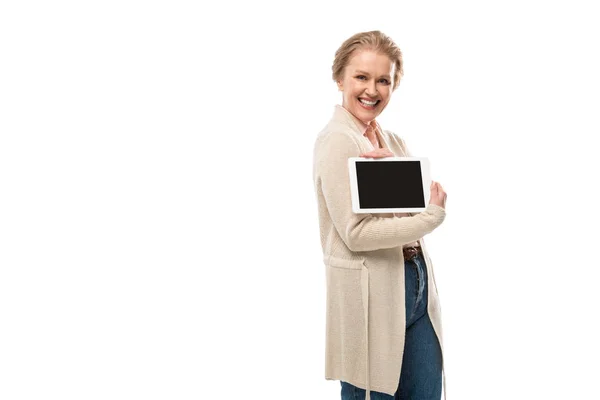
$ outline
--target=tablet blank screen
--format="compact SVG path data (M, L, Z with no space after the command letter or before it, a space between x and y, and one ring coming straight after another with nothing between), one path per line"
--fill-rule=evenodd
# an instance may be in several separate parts
M424 193L421 170L421 163L417 161L356 161L357 184L360 208L400 208L425 207Z

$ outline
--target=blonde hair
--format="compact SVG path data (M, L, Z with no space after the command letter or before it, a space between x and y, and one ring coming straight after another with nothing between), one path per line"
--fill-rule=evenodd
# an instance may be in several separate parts
M403 63L401 50L399 48L391 38L381 32L377 31L372 31L357 33L346 40L339 48L336 52L334 62L332 68L332 79L337 82L343 78L344 71L349 62L351 57L356 50L372 50L388 56L395 65L395 71L393 79L394 82L393 87L394 91L398 87L400 80L403 75Z

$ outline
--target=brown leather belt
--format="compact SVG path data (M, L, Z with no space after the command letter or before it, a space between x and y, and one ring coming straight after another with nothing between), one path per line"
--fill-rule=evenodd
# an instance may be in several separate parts
M403 248L403 252L404 258L405 261L409 261L416 257L420 254L422 254L422 250L420 246L410 246L412 247L407 247Z

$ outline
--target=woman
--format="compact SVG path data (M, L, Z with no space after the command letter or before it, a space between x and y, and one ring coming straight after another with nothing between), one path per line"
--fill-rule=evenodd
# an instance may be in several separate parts
M424 212L417 214L356 214L352 212L347 158L359 156L376 158L392 156L410 156L402 139L393 133L381 129L376 119L387 105L403 74L401 51L390 38L378 31L358 33L346 40L336 52L333 68L333 78L343 95L342 105L335 108L333 117L317 137L314 150L314 182L317 196L321 242L327 271L326 379L342 381L342 400L363 398L377 400L389 399L440 400L442 387L441 315L431 264L422 238L444 221L446 195L439 183L432 182L430 202ZM390 186L403 183L389 181Z

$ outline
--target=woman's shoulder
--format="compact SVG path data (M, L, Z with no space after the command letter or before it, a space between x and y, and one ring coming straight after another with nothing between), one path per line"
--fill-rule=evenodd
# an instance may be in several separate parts
M350 118L347 111L345 111L340 105L336 105L329 120L321 131L318 136L319 139L330 138L344 138L356 141L357 129L353 122Z
M350 126L342 121L333 120L328 122L326 126L319 132L316 139L317 145L327 143L331 143L337 145L346 145L353 146L358 145L357 140L351 126Z
M348 157L357 157L361 152L361 145L350 128L343 124L335 123L329 123L326 127L321 130L317 137L314 145L313 160L316 167L329 168L333 165L338 165L339 162L346 162Z

